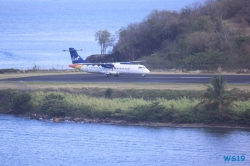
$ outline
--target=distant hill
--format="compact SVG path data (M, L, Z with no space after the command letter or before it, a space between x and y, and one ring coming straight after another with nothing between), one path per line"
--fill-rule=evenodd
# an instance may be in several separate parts
M231 18L233 19L228 19L223 21L224 24L229 28L231 32L233 32L237 34L237 31L239 35L246 36L250 36L250 24L247 22L243 22L245 21L244 19L236 18Z
M114 54L93 54L95 55L91 55L86 58L86 60L90 61L91 62L97 63L104 62L120 62L125 60L121 58L123 57L122 56L118 56L114 58Z
M146 60L148 66L166 68L170 66L206 66L219 65L230 66L235 65L246 66L250 66L250 0L208 0L203 3L195 3L182 9L180 12L176 12L164 10L163 11L153 10L141 23L132 23L119 31L119 37L118 41L114 47L112 54L103 56L91 56L87 58L96 61L94 62L115 61L128 61L142 59Z

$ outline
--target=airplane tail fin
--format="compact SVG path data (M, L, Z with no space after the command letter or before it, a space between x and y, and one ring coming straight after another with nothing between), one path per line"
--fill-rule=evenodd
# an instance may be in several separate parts
M71 54L71 59L73 64L80 63L87 63L89 62L84 60L78 55L77 50L76 50L73 48L69 48L70 56Z

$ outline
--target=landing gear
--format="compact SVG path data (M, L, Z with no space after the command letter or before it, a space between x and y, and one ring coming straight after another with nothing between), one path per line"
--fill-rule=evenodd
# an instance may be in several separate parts
M121 75L117 73L118 74L104 74L104 76L109 77L110 75L114 75L115 77L119 77Z
M142 74L142 77L145 77L145 74Z

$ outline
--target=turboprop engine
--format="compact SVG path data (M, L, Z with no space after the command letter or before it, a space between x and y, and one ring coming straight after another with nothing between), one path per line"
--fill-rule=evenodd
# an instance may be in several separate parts
M107 68L113 68L115 66L112 64L101 64L102 67Z

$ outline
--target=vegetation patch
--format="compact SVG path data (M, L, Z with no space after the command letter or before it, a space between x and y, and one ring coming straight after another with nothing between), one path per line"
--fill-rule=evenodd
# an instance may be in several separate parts
M15 69L12 68L8 69L0 69L0 74L9 73L20 73L20 70L19 69Z
M45 96L44 97L41 103L40 110L40 112L44 113L50 116L55 116L57 117L66 116L67 108L63 99L64 99L63 95L61 94L57 94L51 93Z
M118 94L114 91L108 89L103 91L103 96L88 95L80 93L61 92L49 91L38 91L24 92L16 90L0 90L0 100L1 104L0 111L3 113L24 114L34 118L45 118L43 119L58 118L79 121L89 121L85 118L95 122L112 122L113 120L126 122L129 123L136 123L145 122L149 124L154 123L190 124L196 123L214 125L245 126L250 126L250 110L249 93L236 91L231 91L233 97L234 95L233 105L228 104L227 98L222 98L223 101L216 101L218 96L213 99L209 97L204 98L203 95L209 92L206 91L191 94L184 91L166 91L165 93L169 95L163 95L160 93L155 93L143 98L132 96L138 93L134 90L125 95ZM236 96L247 96L245 97L239 97Z
M118 39L113 48L111 54L99 56L89 56L87 59L92 62L126 61L130 60L141 59L146 60L146 66L150 69L175 69L183 71L202 70L203 72L228 71L232 71L240 73L250 73L250 67L249 69L250 59L250 10L249 11L250 3L246 0L206 0L203 2L197 2L187 6L179 12L164 10L154 10L144 19L140 22L136 23L132 23L120 29L117 34ZM101 36L107 37L103 44L108 47L113 40L110 33L106 30L102 31L98 31L97 34L101 32L109 34ZM99 37L99 43L102 47Z

